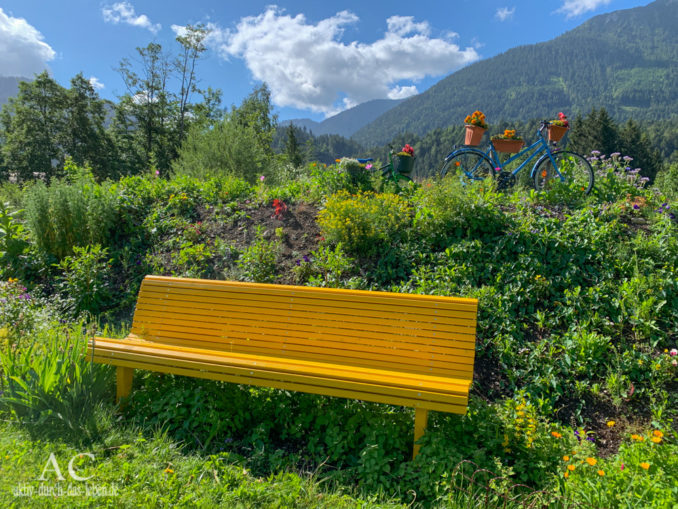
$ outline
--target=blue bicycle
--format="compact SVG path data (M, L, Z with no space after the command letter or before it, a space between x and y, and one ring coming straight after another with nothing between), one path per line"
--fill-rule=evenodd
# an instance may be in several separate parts
M495 179L499 190L507 189L515 184L517 174L531 162L536 156L540 155L530 172L530 179L536 190L547 190L560 183L574 186L585 194L590 194L594 184L594 175L591 165L585 157L575 152L562 150L557 147L551 148L544 135L544 130L550 125L550 121L541 121L537 134L537 141L502 162L491 140L486 151L467 146L454 150L446 156L439 174L443 178L449 175L458 175L461 180L467 183L489 179ZM527 155L526 159L512 171L503 169L509 164Z

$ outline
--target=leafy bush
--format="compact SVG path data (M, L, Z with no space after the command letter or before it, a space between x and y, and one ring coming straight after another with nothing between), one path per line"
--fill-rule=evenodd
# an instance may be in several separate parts
M237 261L237 265L242 269L245 280L263 283L268 283L273 282L276 278L277 261L280 253L281 245L279 238L271 241L266 240L260 227L258 227L255 235L255 239L253 243L242 251Z
M654 508L673 507L678 493L675 481L678 470L678 447L675 443L675 432L655 429L642 434L633 434L625 439L620 448L618 454L611 458L597 458L593 455L573 454L562 458L560 489L564 496L570 501L590 507L621 507L631 503L635 506ZM670 441L666 440L665 431Z
M61 290L68 303L68 310L74 317L83 312L98 313L110 303L111 295L110 282L110 264L112 260L108 258L108 250L97 244L84 247L73 247L74 255L66 257L59 262L58 266L63 274L61 278Z
M26 204L26 218L33 242L45 253L59 260L74 253L73 248L97 243L108 247L114 237L113 232L117 218L117 198L114 187L109 183L97 184L91 175L85 174L78 176L74 183L67 180L53 180L50 185L39 182L29 188Z
M406 201L397 195L387 194L359 193L351 196L347 191L340 191L327 199L323 210L319 213L318 222L327 241L336 244L341 243L349 253L366 256L372 255L380 251L384 246L397 241L404 237L411 222L411 207Z
M9 411L13 418L22 423L33 433L46 434L51 437L64 436L77 440L93 439L97 431L97 420L93 410L109 392L111 371L109 367L91 363L84 356L88 335L82 322L78 322L69 327L53 326L35 335L31 344L22 343L11 347L4 346L0 352L0 364L2 368L0 403L0 410Z
M418 237L431 244L434 249L445 248L450 242L466 237L476 237L485 240L504 231L510 224L509 218L498 208L498 197L489 186L467 186L457 179L448 178L439 182L426 181L414 197L415 209L414 229Z
M16 276L20 268L20 257L24 252L28 246L25 237L23 225L15 219L22 210L11 211L8 203L0 202L0 278L8 276Z

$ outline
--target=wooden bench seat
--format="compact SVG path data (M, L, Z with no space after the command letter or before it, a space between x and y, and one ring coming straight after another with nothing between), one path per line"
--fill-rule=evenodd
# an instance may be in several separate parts
M425 430L428 410L463 414L466 410L474 363L477 301L472 299L234 282L147 276L142 283L130 335L123 340L96 337L89 341L87 354L93 361L117 366L118 400L130 394L134 369L138 369L384 403L415 408L415 443Z

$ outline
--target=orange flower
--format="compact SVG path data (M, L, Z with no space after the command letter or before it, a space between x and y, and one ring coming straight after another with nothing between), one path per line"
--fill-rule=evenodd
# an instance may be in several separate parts
M586 460L587 463L592 466L596 465L597 461L596 459L591 457L587 457Z
M563 461L567 462L568 461L570 460L570 457L566 455L564 456L563 457Z
M642 462L641 464L640 462L640 467L646 470L648 470L650 468L650 464L646 462Z
M564 472L564 477L567 478L569 477L569 472L565 471L567 472Z
M634 434L632 434L631 437L631 439L635 441L642 442L644 441L644 437L640 435Z
M558 432L554 431L553 432L552 430L551 435L556 438L561 438L562 436L563 435Z
M571 464L567 466L567 469L570 471L574 471L576 467L574 466L576 465Z
M605 472L601 469L602 470L598 470L598 475L600 476L604 476L605 474Z
M653 436L660 438L661 438L665 435L659 430L654 430L653 432Z
M651 439L652 442L657 444L662 442L662 438L657 436L653 436Z

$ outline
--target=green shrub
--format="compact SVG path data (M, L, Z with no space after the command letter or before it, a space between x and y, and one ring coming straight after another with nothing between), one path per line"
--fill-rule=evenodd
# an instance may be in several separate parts
M61 278L61 291L68 303L68 310L74 317L83 312L98 313L110 304L111 296L110 281L110 264L112 260L108 258L108 250L97 244L84 247L74 247L74 256L68 256L61 260L58 265L63 274Z
M414 229L416 235L435 249L446 248L451 242L467 237L486 240L502 232L510 226L511 220L498 208L499 196L493 192L492 187L476 185L467 186L457 179L445 179L441 181L425 181L413 198L415 209Z
M0 278L11 276L15 276L22 270L20 257L28 247L25 237L24 227L15 217L22 212L21 210L11 211L8 203L0 202Z
M404 199L394 194L359 193L351 196L347 191L341 191L328 198L323 209L318 216L318 223L326 240L331 243L340 243L349 253L366 256L372 255L379 252L386 245L397 242L405 236L411 223L411 207Z
M277 238L271 241L265 240L261 227L257 227L254 242L249 246L243 249L236 263L243 270L243 276L246 281L252 281L262 283L269 283L274 282L277 277L276 270L281 248L281 241Z
M675 202L678 201L678 163L673 163L658 173L655 182L655 187L667 196L667 197Z
M656 429L645 433L632 435L624 440L617 454L610 458L598 458L593 455L572 455L562 462L560 473L560 491L568 501L590 507L626 507L663 508L674 507L678 491L675 480L678 473L678 447L675 443L675 432Z
M26 220L32 239L41 251L60 260L74 253L73 248L97 243L108 247L115 237L113 233L116 225L117 215L117 197L114 186L107 182L98 185L90 175L79 175L73 183L66 180L53 180L50 186L40 182L30 187L26 201Z
M84 356L87 340L84 324L80 322L63 328L57 324L33 336L31 344L22 343L11 347L5 346L0 350L0 364L2 368L0 403L0 410L9 411L12 417L27 427L31 432L56 437L61 436L80 441L94 438L97 432L97 421L93 409L99 405L110 386L110 368L89 362Z

